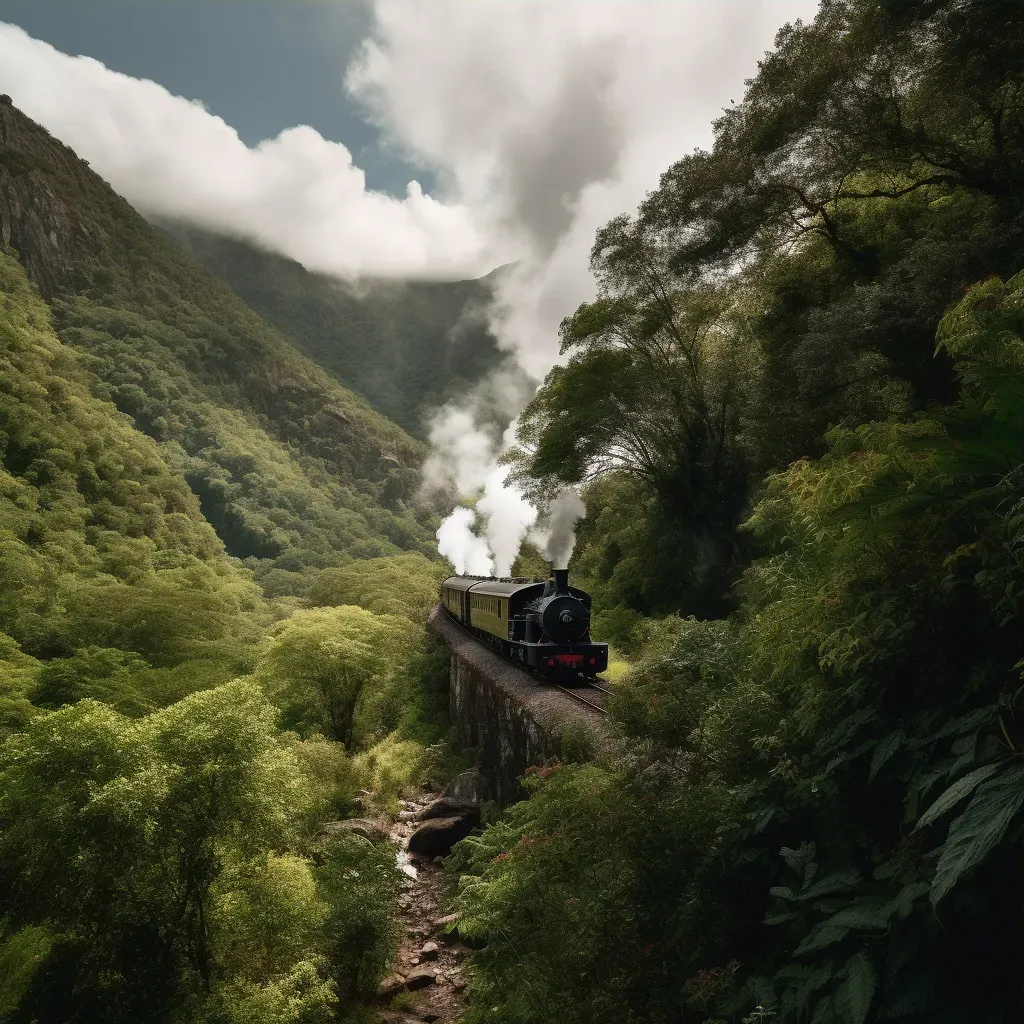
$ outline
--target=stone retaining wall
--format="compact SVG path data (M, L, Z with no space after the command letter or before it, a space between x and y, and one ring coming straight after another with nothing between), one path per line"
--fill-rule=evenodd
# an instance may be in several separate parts
M452 653L450 684L450 714L461 743L480 750L480 767L499 806L511 804L524 796L519 780L529 767L558 759L561 737L568 726L579 723L592 733L596 747L608 743L608 733L603 717L563 692L539 682L536 677L511 664L471 636L438 606L429 614L428 627L448 645Z

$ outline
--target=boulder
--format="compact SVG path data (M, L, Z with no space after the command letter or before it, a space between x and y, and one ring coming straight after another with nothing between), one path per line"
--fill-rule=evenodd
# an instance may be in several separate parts
M442 796L416 813L416 820L427 820L432 818L449 817L464 817L471 818L476 826L480 821L480 808L478 804L468 803Z
M472 805L478 807L487 801L489 793L487 779L480 771L474 769L455 776L442 790L441 798L450 800L456 803Z
M439 951L439 948L436 942L428 941L421 948L419 952L419 958L421 962L425 962L437 960Z
M395 996L405 988L406 982L405 978L399 974L390 974L383 979L377 989L377 996L382 1000L388 1001Z
M375 844L379 844L388 841L390 837L386 829L376 822L369 819L354 818L345 820L325 823L317 832L317 837L323 839L342 838L349 835L357 835Z
M435 970L425 966L414 969L405 979L405 987L410 991L414 991L432 986L437 983L437 975Z
M429 860L437 856L447 856L454 844L468 836L474 828L474 821L465 817L443 817L429 819L423 822L409 838L408 847L409 853Z

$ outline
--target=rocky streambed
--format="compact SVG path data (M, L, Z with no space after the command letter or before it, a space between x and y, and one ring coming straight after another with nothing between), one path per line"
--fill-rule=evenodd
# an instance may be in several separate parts
M458 938L456 916L447 914L444 903L447 891L442 862L454 843L468 835L479 822L485 784L479 773L471 772L459 777L441 794L429 794L403 801L400 816L389 827L389 836L399 847L399 863L407 879L398 902L402 934L396 972L383 980L378 993L383 1007L380 1019L387 1024L414 1024L419 1021L455 1022L459 1017L466 983L464 964L468 949Z

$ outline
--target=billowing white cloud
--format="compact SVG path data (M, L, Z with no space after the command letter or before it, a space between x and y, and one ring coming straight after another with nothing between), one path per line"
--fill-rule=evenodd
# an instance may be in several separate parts
M440 202L424 194L414 181L402 199L366 190L364 175L344 146L330 141L308 126L296 126L250 149L229 125L195 102L173 95L156 83L124 76L87 57L69 57L12 25L0 24L0 92L9 93L17 106L84 157L113 187L144 213L180 219L249 240L301 262L309 269L339 276L459 277L488 271L496 259L469 206Z

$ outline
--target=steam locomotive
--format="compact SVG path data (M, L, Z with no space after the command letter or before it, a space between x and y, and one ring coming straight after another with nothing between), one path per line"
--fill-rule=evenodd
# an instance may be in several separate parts
M559 569L547 580L517 578L501 579L471 576L451 576L440 584L440 602L447 613L473 634L506 657L552 681L562 683L576 679L579 674L592 677L605 670L608 663L608 645L590 641L590 595L568 585L568 569Z

